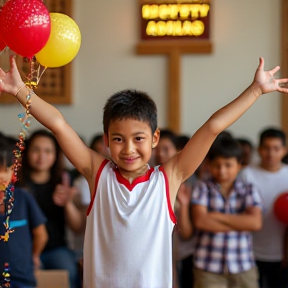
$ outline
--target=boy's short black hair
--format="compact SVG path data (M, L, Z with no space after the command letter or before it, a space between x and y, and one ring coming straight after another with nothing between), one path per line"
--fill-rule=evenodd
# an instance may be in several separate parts
M145 122L151 127L152 135L156 131L157 127L157 110L155 102L149 97L147 93L131 89L127 89L116 93L109 98L106 103L104 107L103 120L103 128L106 135L108 134L108 128L111 121L126 119L130 119L129 118Z
M232 137L226 136L222 136L221 134L221 137L217 137L208 152L207 156L209 160L210 161L211 161L218 157L229 158L234 157L237 159L238 163L240 163L242 158L242 150L240 145L238 141Z
M0 168L4 168L11 167L13 164L13 158L14 160L13 152L13 148L12 146L6 138L5 136L1 135L0 136Z
M260 134L260 138L259 143L260 147L262 145L265 139L270 138L276 138L280 139L284 147L285 145L286 147L286 137L285 133L281 130L276 128L270 128L263 130Z

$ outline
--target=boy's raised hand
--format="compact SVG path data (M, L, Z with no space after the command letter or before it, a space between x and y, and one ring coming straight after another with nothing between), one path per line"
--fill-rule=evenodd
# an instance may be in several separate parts
M16 57L15 55L11 55L10 58L10 69L6 74L0 67L0 95L2 91L11 94L15 96L15 95L20 87L21 88L24 84L22 80L19 72L17 66L15 59Z
M269 93L270 92L277 91L285 93L288 93L288 78L280 79L274 79L274 74L281 68L278 66L268 71L264 71L264 60L261 56L259 60L259 65L257 69L254 77L253 84L259 85L260 91L261 89L261 94Z

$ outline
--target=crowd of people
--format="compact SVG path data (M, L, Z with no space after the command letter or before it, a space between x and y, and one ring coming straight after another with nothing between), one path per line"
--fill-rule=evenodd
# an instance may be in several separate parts
M288 287L288 243L286 225L278 220L273 211L273 206L277 197L288 190L288 171L285 133L278 128L269 128L261 132L257 151L248 139L233 137L231 133L225 131L219 134L202 163L191 177L180 186L174 208L177 222L173 232L173 269L174 287L184 288L199 287L211 287L217 282L225 287ZM28 263L25 275L15 273L12 277L16 277L16 285L19 281L34 286L35 280L32 269L64 269L69 271L70 287L80 288L82 284L82 267L85 220L85 216L91 200L89 186L85 178L74 169L65 166L64 156L53 134L45 130L37 130L32 133L26 142L26 147L23 157L21 173L15 192L14 214L10 221L14 222L25 219L27 225L17 226L15 234L11 234L9 257L7 251L1 248L5 244L0 242L0 260L1 267L8 261L17 272L17 265L22 266L22 258ZM183 149L190 139L189 135L179 135L168 129L161 129L159 142L150 160L150 165L160 165ZM8 167L12 165L12 151L17 140L1 134L0 141L0 161ZM109 149L105 146L103 133L93 136L89 147L109 159ZM8 175L0 180L8 182L11 177L12 170L7 169ZM4 205L0 209L1 218L4 222ZM244 271L241 280L237 278L238 273ZM20 250L26 240L26 250Z
M206 158L195 173L197 180L191 187L188 194L185 190L179 190L177 198L180 205L180 216L178 220L179 227L176 231L184 239L190 239L193 243L193 273L189 270L190 276L196 287L214 287L218 283L219 287L284 287L288 287L287 277L288 273L287 252L288 246L286 224L278 220L274 212L274 204L279 195L288 191L288 167L285 160L287 154L285 133L277 128L268 128L260 132L258 151L254 150L250 141L246 139L236 139L231 134L226 132L219 134L209 151ZM179 287L192 287L190 280L186 282L178 282ZM253 157L254 153L258 153L257 157ZM253 164L253 158L257 160Z
M4 227L15 228L8 242L0 241L0 266L8 262L10 271L3 274L5 278L11 275L11 288L31 288L36 286L33 269L66 269L69 273L70 287L100 288L123 287L147 288L192 287L196 288L219 287L248 288L252 287L287 288L287 260L288 250L286 225L276 218L273 208L276 197L288 190L286 156L286 136L280 129L270 128L261 132L258 146L259 163L250 165L252 145L242 139L235 139L226 129L233 123L263 94L275 91L288 93L284 85L288 79L275 79L274 74L279 70L278 66L268 71L264 71L264 59L260 58L252 83L234 100L214 113L192 136L176 135L171 131L157 128L157 109L155 103L147 93L135 90L119 91L108 98L103 111L103 135L96 137L101 143L91 143L90 149L66 121L58 109L41 99L23 83L13 56L10 56L10 71L0 70L0 91L14 95L25 108L32 101L29 112L52 133L45 130L34 131L26 142L19 179L14 194L13 210ZM0 181L7 184L13 173L13 151L11 138L1 135L0 140ZM0 196L0 217L4 220L7 207L3 187ZM62 151L77 170L68 171L63 166ZM67 240L68 229L73 235L86 233L83 247L83 238ZM23 265L23 256L27 265Z

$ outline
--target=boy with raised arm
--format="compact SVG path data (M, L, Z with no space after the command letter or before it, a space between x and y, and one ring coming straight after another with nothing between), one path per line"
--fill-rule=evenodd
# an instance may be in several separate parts
M278 66L269 71L264 71L264 60L261 58L252 84L236 99L212 115L209 119L192 137L182 151L160 166L151 169L147 164L150 158L152 150L158 143L160 131L157 127L157 112L155 104L147 94L132 90L120 91L109 98L104 108L103 122L106 145L110 148L111 161L91 150L83 143L76 133L67 123L59 111L33 93L24 85L16 66L15 59L11 56L11 69L6 73L0 69L0 91L12 94L24 105L31 95L32 104L30 112L37 120L53 132L68 159L88 181L92 200L88 209L84 250L84 287L89 288L133 287L142 288L163 288L172 287L171 235L175 220L173 209L174 203L179 186L192 174L204 158L217 135L240 117L262 94L275 91L288 93L288 89L280 87L279 84L286 83L288 79L273 79L274 74L279 70Z

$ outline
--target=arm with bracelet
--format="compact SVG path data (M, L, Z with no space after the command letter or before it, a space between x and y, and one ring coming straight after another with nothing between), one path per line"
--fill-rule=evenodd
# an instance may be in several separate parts
M98 170L102 162L105 158L101 155L90 149L86 146L77 134L65 120L60 111L53 106L43 100L34 93L24 84L22 80L16 65L15 56L10 56L10 70L6 73L0 68L0 91L4 91L15 96L20 103L25 107L29 104L31 105L30 110L31 115L39 122L47 128L54 134L64 153L75 167L87 180L92 192L94 185L94 176ZM77 150L77 154L73 152Z

